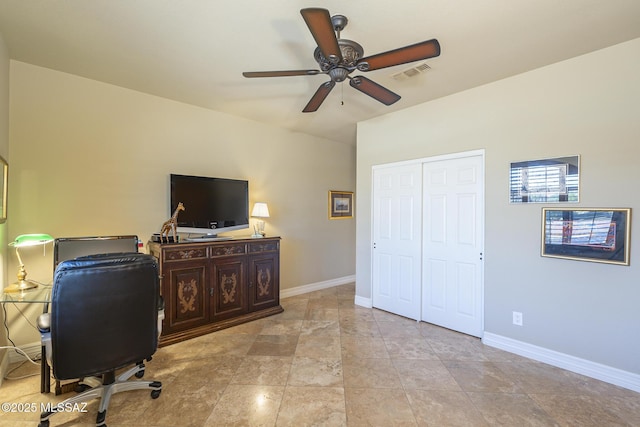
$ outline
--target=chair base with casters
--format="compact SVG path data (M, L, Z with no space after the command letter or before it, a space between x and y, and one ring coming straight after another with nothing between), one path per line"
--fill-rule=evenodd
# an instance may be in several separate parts
M135 376L140 379L144 374L145 366L143 362L115 377L115 372L110 372L103 375L102 381L96 377L83 378L79 383L80 388L89 387L86 390L55 405L54 407L65 408L75 407L80 403L87 402L99 398L101 399L96 420L96 426L101 427L106 427L105 421L107 409L112 395L119 392L134 390L151 390L151 398L155 399L160 396L162 389L162 384L158 381L129 381L131 377ZM56 411L42 412L38 427L49 427L49 418L56 414Z
M106 426L107 409L113 394L133 390L148 390L153 399L159 398L162 390L162 382L140 380L145 374L145 360L150 361L156 349L164 315L163 299L159 294L159 278L157 262L152 256L138 253L121 253L105 255L95 255L65 261L56 267L52 292L51 312L42 314L37 320L47 361L56 380L81 379L76 390L80 393L59 403L53 403L41 413L39 427L48 427L52 416L60 412L83 409L83 403L100 398L96 422L97 427Z

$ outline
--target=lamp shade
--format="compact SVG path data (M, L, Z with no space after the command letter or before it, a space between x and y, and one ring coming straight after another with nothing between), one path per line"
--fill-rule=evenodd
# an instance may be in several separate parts
M262 218L268 218L269 216L269 212L267 204L259 202L260 203L255 203L252 212L251 216L253 217Z
M41 245L48 243L54 240L53 237L47 234L25 234L17 236L15 240L9 243L9 246L17 247L23 247Z
M19 249L20 248L31 246L44 245L54 240L53 237L47 234L25 234L17 236L14 241L9 243L9 246L16 247L16 254L19 264L19 268L17 276L18 281L4 289L5 293L22 292L31 289L37 288L39 286L38 282L33 281L26 278L27 274L24 264L20 256Z

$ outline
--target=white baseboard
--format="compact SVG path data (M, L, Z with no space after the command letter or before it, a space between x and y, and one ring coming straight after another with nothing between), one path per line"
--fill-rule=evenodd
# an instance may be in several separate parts
M23 351L33 360L39 359L41 355L41 347L42 345L40 341L20 346L19 348ZM8 359L9 364L25 361L26 357L22 354L12 349L8 349L7 352L9 356Z
M321 282L318 282L310 284L299 286L292 288L281 290L280 295L281 298L286 298L303 294L315 291L355 282L355 275L349 275L351 276L346 276Z
M640 375L598 363L520 341L487 332L485 332L482 341L486 345L497 348L554 366L635 391L640 393Z
M11 347L5 348L0 361L0 388L2 385L3 381L9 370L10 365L17 362L21 362L26 360L26 356L16 351ZM41 356L41 343L39 342L25 345L18 348L26 353L33 360Z
M367 308L372 308L372 300L371 298L367 298L361 297L356 295L355 298L354 303L359 306L361 306Z

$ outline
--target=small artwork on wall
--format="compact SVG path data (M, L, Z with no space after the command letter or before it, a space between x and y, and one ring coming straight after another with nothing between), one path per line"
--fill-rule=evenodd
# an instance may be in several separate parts
M353 192L343 191L329 191L329 219L347 219L353 217Z
M532 203L579 202L579 180L580 156L561 157L511 163L510 170L510 203Z
M542 208L542 256L623 265L629 265L629 253L631 208L598 208L562 209Z

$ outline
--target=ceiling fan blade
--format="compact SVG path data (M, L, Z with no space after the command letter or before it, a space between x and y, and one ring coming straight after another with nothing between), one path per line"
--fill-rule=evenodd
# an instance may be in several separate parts
M304 113L311 112L315 112L320 106L331 91L335 85L335 81L329 81L322 84L315 93L310 100L303 110Z
M349 84L356 89L368 95L386 105L390 105L398 101L401 97L395 93L365 77L361 76L357 76L350 78Z
M360 59L357 63L357 68L361 71L370 71L397 65L440 56L440 47L439 43L435 38L427 41L422 42L396 49L367 57Z
M243 76L247 78L266 77L280 77L293 76L312 75L316 75L322 73L320 70L290 70L288 71L269 71L247 72L242 72Z
M342 59L342 54L337 41L330 15L328 10L320 8L307 8L300 11L311 33L324 57L332 63L339 63Z

